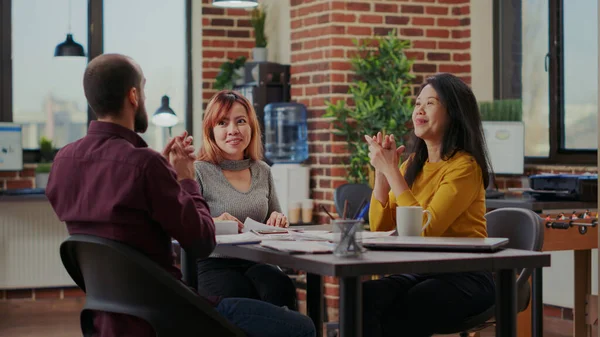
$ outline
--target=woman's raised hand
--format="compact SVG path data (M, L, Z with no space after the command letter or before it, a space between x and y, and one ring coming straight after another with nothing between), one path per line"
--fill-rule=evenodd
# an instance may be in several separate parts
M382 136L380 131L376 136L370 136L366 135L365 139L369 145L369 156L371 165L380 173L386 174L392 172L392 170L398 170L399 160L400 155L405 151L405 147L402 145L397 148L394 136L390 135Z

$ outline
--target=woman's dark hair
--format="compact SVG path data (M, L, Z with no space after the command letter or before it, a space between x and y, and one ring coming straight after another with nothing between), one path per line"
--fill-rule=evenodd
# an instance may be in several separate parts
M493 174L486 148L485 139L478 105L472 90L460 78L448 73L440 73L426 79L426 82L421 85L419 92L427 85L431 85L438 95L449 116L449 123L443 137L440 156L444 161L451 158L459 151L463 151L474 157L482 172L484 188L487 188L490 178ZM428 151L424 140L417 137L413 132L411 141L413 145L412 154L406 169L405 178L410 187L421 171L428 158Z

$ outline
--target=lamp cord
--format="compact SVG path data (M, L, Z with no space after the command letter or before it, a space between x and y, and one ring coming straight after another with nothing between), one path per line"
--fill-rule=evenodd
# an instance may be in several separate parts
M71 28L71 7L72 3L71 0L69 0L68 15L69 19L68 28L68 32L71 33L72 33Z

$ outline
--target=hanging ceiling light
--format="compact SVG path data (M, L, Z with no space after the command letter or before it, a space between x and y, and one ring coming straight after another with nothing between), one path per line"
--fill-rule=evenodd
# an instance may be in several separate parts
M169 97L165 95L162 98L162 102L161 107L156 110L152 117L152 123L158 126L165 127L170 127L175 126L178 122L178 118L174 111L170 108L169 103Z
M213 0L212 4L215 6L219 7L232 8L252 8L258 6L258 0Z
M75 42L71 33L71 0L69 0L68 16L69 16L68 33L65 41L61 43L56 46L54 56L57 57L69 56L84 57L85 55L83 47L79 43Z

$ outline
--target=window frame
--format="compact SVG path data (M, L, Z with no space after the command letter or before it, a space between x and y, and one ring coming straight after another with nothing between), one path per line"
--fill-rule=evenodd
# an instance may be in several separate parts
M547 57L549 88L549 150L548 157L525 157L525 164L548 165L597 165L597 150L571 150L563 147L565 110L564 97L564 45L563 0L549 0L549 45ZM515 51L510 49L515 47L510 40L511 36L503 33L502 25L518 23L521 30L522 28L521 18L516 16L522 12L515 13L510 7L522 3L522 0L494 0L493 5L494 62L494 99L513 98L505 91L510 91L510 77L504 69L507 63L512 64ZM521 55L522 49L515 52Z
M12 15L11 4L13 0L0 0L0 122L13 122L12 83ZM186 131L193 136L193 82L192 59L192 0L185 0L185 53L186 63L185 113ZM88 0L88 35L87 58L88 62L95 57L103 53L103 0ZM39 163L40 153L39 149L25 149L24 154L24 163ZM91 121L96 119L95 115L88 105L87 114L88 118L88 126Z

